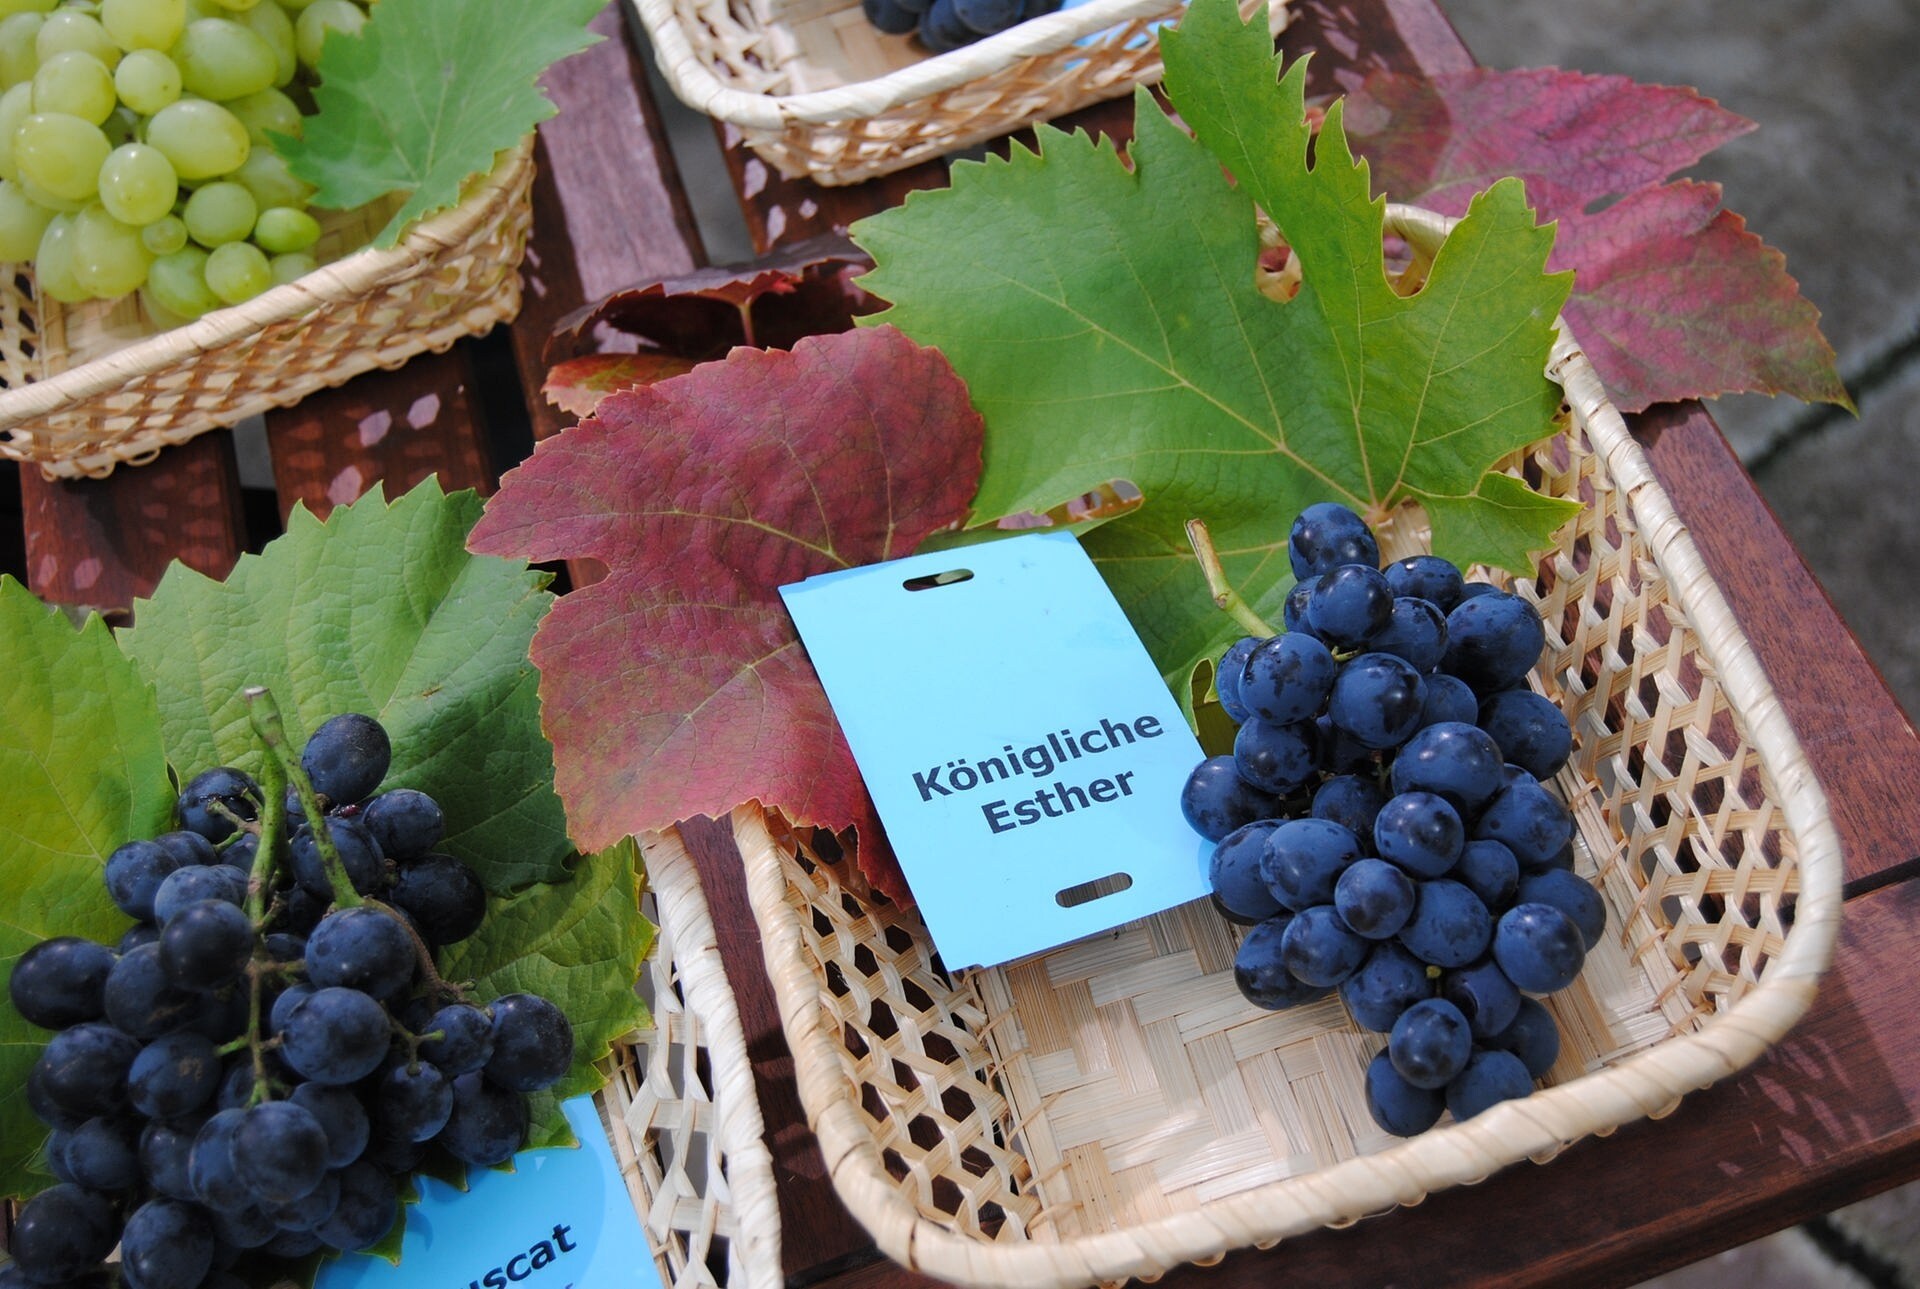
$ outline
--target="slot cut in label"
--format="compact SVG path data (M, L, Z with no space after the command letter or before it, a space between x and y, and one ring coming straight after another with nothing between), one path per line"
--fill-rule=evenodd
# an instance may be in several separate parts
M1178 809L1181 787L1202 754L1177 704L1111 593L1071 533L1032 534L820 576L781 589L942 957L950 968L1003 963L1112 928L1209 893L1194 856L1195 836Z

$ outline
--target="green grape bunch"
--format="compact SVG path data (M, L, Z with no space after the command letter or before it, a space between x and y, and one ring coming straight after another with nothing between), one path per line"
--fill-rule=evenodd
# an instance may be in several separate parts
M356 35L369 16L359 0L0 0L0 263L32 263L39 294L64 303L117 299L136 292L154 325L168 328L297 278L314 269L321 226L306 209L313 189L295 177L273 147L271 135L300 136L323 40L330 29Z

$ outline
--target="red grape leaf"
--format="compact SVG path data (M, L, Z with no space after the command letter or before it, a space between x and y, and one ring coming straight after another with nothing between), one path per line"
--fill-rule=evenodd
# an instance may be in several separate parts
M607 397L592 418L539 445L526 463L507 474L468 541L473 550L541 560L595 558L610 569L606 579L563 596L544 619L532 643L547 733L554 746L556 786L582 849L755 800L799 825L859 831L861 865L875 885L896 899L911 900L875 827L871 806L842 734L778 596L777 587L817 573L905 556L932 533L963 518L981 472L982 425L961 382L941 354L884 327L800 340L790 353L740 348L683 376Z
M871 263L847 238L823 234L742 267L714 267L615 292L564 317L556 326L546 354L550 361L608 348L641 346L697 361L719 358L737 344L789 349L802 336L849 330L856 316L877 310L879 304L851 281Z
M1576 282L1563 314L1595 363L1616 405L1630 412L1658 403L1748 390L1851 405L1812 305L1802 297L1780 254L1746 231L1740 217L1718 210L1718 186L1665 181L1754 124L1690 89L1637 84L1629 79L1546 69L1507 71L1477 69L1430 79L1378 72L1348 98L1347 129L1354 150L1370 160L1377 188L1393 199L1461 215L1472 195L1500 176L1519 175L1542 218L1560 221L1549 270L1574 269Z
M550 403L573 416L583 418L592 414L602 400L613 393L683 374L695 365L691 360L661 353L604 353L566 359L550 369L542 391Z

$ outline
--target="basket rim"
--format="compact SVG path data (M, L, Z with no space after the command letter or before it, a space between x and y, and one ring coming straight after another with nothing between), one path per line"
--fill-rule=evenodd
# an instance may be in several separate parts
M872 117L924 97L950 90L1004 68L1021 59L1056 52L1105 27L1183 7L1183 0L1096 0L1035 18L956 50L938 54L881 76L836 87L781 96L737 89L724 83L697 50L671 0L630 0L655 49L655 60L669 86L685 103L712 117L752 131L782 131L796 124L820 125ZM1269 13L1285 13L1287 0L1269 0Z
M840 1196L888 1255L911 1269L955 1282L1034 1289L1156 1275L1173 1267L1416 1202L1433 1190L1474 1182L1523 1159L1545 1160L1575 1140L1671 1111L1683 1097L1751 1065L1805 1013L1835 949L1842 903L1841 845L1822 789L1764 672L1686 528L1581 348L1561 322L1547 371L1560 384L1617 486L1625 491L1651 553L1668 577L1673 602L1688 619L1773 779L1777 802L1795 839L1800 884L1793 923L1782 949L1752 988L1693 1032L1675 1035L1611 1066L1362 1156L1126 1227L1060 1239L990 1244L963 1236L920 1215L887 1173L859 1105L846 1096L838 1028L822 1005L765 813L756 802L736 809L730 820L746 863L749 891L795 1066L798 1090ZM1388 204L1387 228L1431 254L1456 221L1417 208Z
M0 430L59 410L69 404L102 395L131 381L198 358L237 340L332 305L350 302L413 274L442 252L466 239L510 193L524 170L533 164L533 133L497 155L494 166L459 203L415 225L396 246L384 250L369 246L241 303L216 310L184 325L162 331L83 364L0 393Z

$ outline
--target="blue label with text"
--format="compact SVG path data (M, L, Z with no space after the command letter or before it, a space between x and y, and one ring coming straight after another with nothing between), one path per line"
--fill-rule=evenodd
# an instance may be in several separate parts
M1095 567L1070 533L1039 533L814 577L780 590L829 697L937 948L949 967L999 964L1118 926L1209 894L1191 859L1194 835L1179 810L1181 787L1203 755L1170 691Z
M650 1289L663 1284L592 1098L577 1096L562 1106L582 1146L525 1151L515 1157L513 1173L474 1168L466 1192L429 1178L415 1178L421 1200L404 1208L406 1225L399 1265L377 1257L350 1253L321 1266L314 1289L612 1289Z

